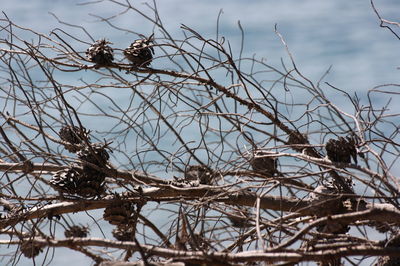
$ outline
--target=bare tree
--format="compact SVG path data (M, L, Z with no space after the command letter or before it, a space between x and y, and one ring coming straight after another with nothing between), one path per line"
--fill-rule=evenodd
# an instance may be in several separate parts
M39 265L51 262L62 247L89 256L96 265L180 265L293 264L315 260L323 265L356 264L374 256L380 257L379 264L399 263L400 249L398 228L400 219L399 200L399 114L390 110L398 104L390 99L398 96L398 83L371 88L366 95L367 105L358 97L321 80L314 82L300 72L285 41L276 28L276 33L288 53L289 63L276 67L256 58L246 58L232 52L231 44L218 34L214 39L206 38L192 28L182 25L183 38L171 35L165 28L157 12L156 4L145 6L153 13L144 12L128 1L111 1L133 16L140 16L154 25L154 33L136 33L113 24L113 19L101 18L112 29L132 35L132 44L127 48L106 38L96 41L85 28L79 34L56 29L47 35L14 24L4 13L1 19L1 82L0 201L4 209L0 216L1 250L2 260L9 265L17 265L23 255ZM346 110L342 109L327 96L327 90L339 95ZM374 96L387 101L379 106L372 100ZM74 28L80 27L59 21Z

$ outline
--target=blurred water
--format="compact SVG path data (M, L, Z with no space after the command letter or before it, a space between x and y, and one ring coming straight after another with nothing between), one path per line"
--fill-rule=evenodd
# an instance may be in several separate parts
M326 80L337 87L350 91L358 91L362 97L366 90L382 83L398 83L398 70L400 55L396 52L400 42L386 30L379 27L378 20L371 7L369 1L361 0L318 1L314 0L300 1L293 0L279 1L193 1L168 0L158 2L159 13L167 29L175 36L181 37L180 23L193 27L207 37L215 37L217 15L222 8L223 12L220 22L220 33L230 40L233 47L239 48L241 34L237 26L239 19L245 31L244 56L256 55L267 59L270 64L278 64L281 57L287 56L274 30L275 23L287 42L300 70L309 78L316 80L332 65L332 70ZM56 14L61 20L84 26L96 39L105 37L125 47L132 41L132 37L115 30L104 27L107 33L100 29L102 23L94 23L97 19L89 14L95 14L107 17L120 13L124 9L106 2L95 5L78 5L82 1L57 1L45 0L29 2L2 0L2 10L16 23L31 27L40 32L48 33L56 27L63 27L48 12ZM152 32L152 26L138 17L122 16L113 21L119 26L145 34ZM375 4L385 18L396 20L400 20L398 13L399 2L394 0L385 0ZM80 30L75 30L89 41ZM138 6L142 8L144 4L140 2Z
M379 84L398 81L397 69L400 56L396 51L400 42L386 30L379 28L378 21L368 1L358 0L318 1L314 0L298 1L294 0L276 1L242 1L238 0L210 1L192 1L169 0L158 2L159 13L167 29L175 36L179 36L181 23L191 26L206 36L215 37L215 27L218 13L222 8L221 31L234 45L239 45L240 32L236 24L239 19L246 33L244 54L261 56L276 63L285 52L273 29L275 24L286 39L299 67L306 75L315 80L332 64L333 68L328 78L335 86L345 89L363 91ZM123 9L107 2L96 5L75 5L83 1L54 1L50 0L32 1L22 1L2 0L2 9L16 23L34 28L35 30L47 33L56 27L62 26L47 12L52 12L65 21L83 25L98 38L106 36L113 41L129 44L131 39L117 31L102 32L99 28L101 24L93 23L96 19L88 14L98 14L106 17L117 13ZM152 30L148 22L143 23L139 17L122 17L116 20L120 26L146 34ZM398 9L400 3L395 0L386 0L375 3L386 19L400 20ZM143 6L141 1L137 6Z
M182 38L180 27L181 23L190 26L210 39L216 36L216 24L218 13L223 10L220 22L220 35L224 35L231 43L234 49L239 50L241 34L238 25L238 19L245 30L245 42L243 55L250 57L255 54L266 59L269 64L278 66L281 57L287 58L284 48L274 32L274 25L277 24L279 30L286 40L300 70L308 77L316 82L331 65L332 69L326 80L335 86L350 92L357 92L361 98L365 97L366 90L383 83L399 83L399 77L397 68L400 64L400 55L398 51L400 41L387 31L381 28L369 2L365 0L344 0L328 1L306 0L265 1L261 0L250 1L230 0L213 1L209 0L198 1L190 0L170 0L157 2L159 13L166 27L173 35ZM9 18L17 24L28 27L40 32L47 33L57 27L65 27L47 12L55 13L61 20L84 26L97 39L105 37L125 47L133 40L131 35L123 34L119 31L101 30L102 24L95 22L96 18L88 14L95 14L107 17L120 13L122 9L105 1L96 5L77 5L83 1L44 0L34 1L1 0L2 8ZM148 35L152 30L153 26L137 17L122 16L114 21L120 26ZM395 0L377 1L377 7L385 18L400 21L399 8L400 2ZM71 257L60 251L53 261L52 265L67 265L73 263L80 265L88 264L89 260L79 255ZM74 30L86 40L91 41L78 29ZM20 265L32 265L29 261L22 260ZM120 101L124 98L124 94L117 96ZM340 106L341 98L334 99ZM326 91L328 95L333 95L333 92ZM144 1L136 4L142 6ZM375 99L378 103L381 99Z

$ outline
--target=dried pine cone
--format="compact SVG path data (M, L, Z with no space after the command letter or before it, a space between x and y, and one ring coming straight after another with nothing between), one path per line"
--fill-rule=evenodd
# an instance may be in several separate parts
M70 168L58 171L55 173L50 181L50 184L57 190L61 192L63 192L71 194L75 194L76 191L82 174L77 168L70 167Z
M91 132L87 131L83 126L82 128L75 126L65 125L67 126L63 126L59 132L60 137L62 140L72 144L79 144L83 143L85 139L90 140L89 133ZM78 150L77 148L71 145L72 146L65 146L66 149L71 152L77 152Z
M326 148L327 154L329 159L334 162L346 163L350 163L351 161L351 156L355 162L356 164L357 162L357 153L356 144L354 138L346 137L347 138L339 137L338 140L330 139L328 141L325 148Z
M92 147L86 147L77 152L77 156L82 160L99 166L105 166L109 158L109 154L106 150L104 145L94 144L90 146Z
M345 209L344 203L338 196L339 192L338 189L331 184L321 185L316 187L313 192L309 193L308 199L310 202L309 208L312 210L317 217L320 217L328 215L335 214L339 213Z
M87 237L89 231L88 227L83 226L79 226L75 225L67 229L66 229L64 233L65 237Z
M318 217L322 217L327 216L334 214L342 213L346 208L346 207L342 199L338 197L339 193L338 189L331 184L324 184L316 187L313 192L309 193L308 199L310 202L309 209L312 210L314 215ZM332 222L328 220L329 221L320 225L316 228L318 232L338 234L342 234L347 233L351 228L345 223Z
M86 54L87 57L89 61L96 63L96 68L103 66L107 66L111 65L113 60L114 60L113 53L113 49L107 44L112 44L104 39L100 39L102 40L98 40L87 49Z
M43 250L41 246L36 244L32 241L25 241L27 242L23 242L20 246L20 250L25 257L30 258L36 257L38 255L42 252L43 252Z
M113 229L112 233L115 238L120 241L133 241L135 237L135 227L130 225L119 225L117 228Z
M81 196L86 197L92 197L97 196L103 194L105 190L105 186L104 181L106 176L99 172L99 174L95 176L88 176L85 174L83 174L81 180L80 178L78 188L75 193Z
M126 58L133 63L134 66L139 67L147 67L151 62L153 57L154 51L154 49L150 46L150 42L152 42L152 36L146 39L140 39L135 41L127 48L123 52Z
M307 138L307 135L296 131L294 131L290 134L289 134L287 142L290 145L294 145L293 148L295 150L301 152L303 152L308 155L312 155L313 149L314 148L309 147L305 147L302 145L308 145L310 144Z
M289 136L287 141L289 145L304 144L308 144L307 136L300 133L296 131L293 131Z
M253 153L253 156L250 161L251 166L254 171L259 172L260 172L269 176L274 176L277 172L277 159L272 157L267 157L267 155L271 155L267 152L259 150L255 150Z
M110 224L115 225L128 224L133 217L135 212L133 204L126 202L127 203L116 202L105 208L105 210L103 216L104 220L108 221Z
M89 134L90 133L86 128L82 127L82 128L75 126L66 125L61 128L59 132L60 138L64 141L74 144L78 144L82 143L85 139L90 139Z
M50 182L55 189L63 193L71 194L76 194L85 197L93 197L99 195L104 192L104 185L105 175L98 171L93 171L90 175L86 172L74 167L70 167L70 168L56 172Z
M214 177L215 176L209 168L205 166L201 165L190 165L186 167L185 172L185 179L189 181L199 181L200 184L211 184Z

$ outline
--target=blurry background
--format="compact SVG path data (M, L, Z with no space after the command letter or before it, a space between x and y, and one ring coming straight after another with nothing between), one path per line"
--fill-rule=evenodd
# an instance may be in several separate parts
M339 88L351 92L357 92L358 96L365 100L367 90L381 84L399 83L400 55L398 51L400 41L387 30L380 28L378 20L368 0L346 0L326 1L308 0L300 1L294 0L276 1L254 0L250 1L230 0L205 0L201 1L189 0L165 0L157 2L158 11L166 29L176 38L183 38L180 27L182 23L193 28L207 38L215 38L218 15L221 11L219 22L219 35L225 36L236 52L240 48L241 36L238 21L244 30L245 36L243 56L263 58L272 66L279 66L282 57L289 62L284 48L274 30L274 24L286 40L299 69L307 77L316 82L332 66L329 75L324 79ZM55 16L65 22L82 26L96 39L105 37L122 48L126 47L133 41L132 36L110 28L105 22L101 22L101 17L111 17L123 12L123 8L107 1L100 1L94 5L79 1L46 0L28 1L1 0L1 9L14 23L47 34L56 28L61 28L91 42L81 29L69 27L58 22ZM111 21L117 26L150 36L153 29L152 25L140 16L134 16L122 14ZM383 18L394 21L400 21L399 2L395 0L382 0L375 3ZM58 252L51 265L87 265L90 260L79 254ZM132 1L135 6L146 14L152 14L146 5L150 1ZM31 265L32 261L22 258L19 265ZM340 105L341 100L339 95L333 102ZM333 91L327 95L334 95Z

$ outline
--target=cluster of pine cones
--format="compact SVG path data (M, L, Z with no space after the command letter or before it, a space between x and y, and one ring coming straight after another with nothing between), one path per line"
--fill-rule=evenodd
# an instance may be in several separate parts
M23 240L20 245L19 247L20 251L25 257L29 258L33 258L37 256L41 253L43 252L43 246L37 243L32 239L28 239L30 240ZM66 229L64 233L65 237L87 237L89 231L88 227L82 226L74 225Z
M83 165L83 168L70 166L69 168L56 172L50 181L50 184L59 192L71 195L76 194L83 197L92 197L100 195L104 192L104 188L105 174L91 166ZM100 168L104 168L109 160L109 155L105 148L107 145L97 144L91 144L89 141L89 133L86 129L68 125L61 128L59 133L61 139L67 143L66 147L69 151L74 152L81 160L95 165Z
M151 44L153 40L153 34L148 38L135 40L132 44L123 51L124 56L132 63L134 67L147 67L151 62L153 58L154 50ZM113 43L104 40L106 39L98 40L87 49L86 54L88 60L95 63L97 68L102 67L106 67L112 65L114 60L113 49L108 45Z

